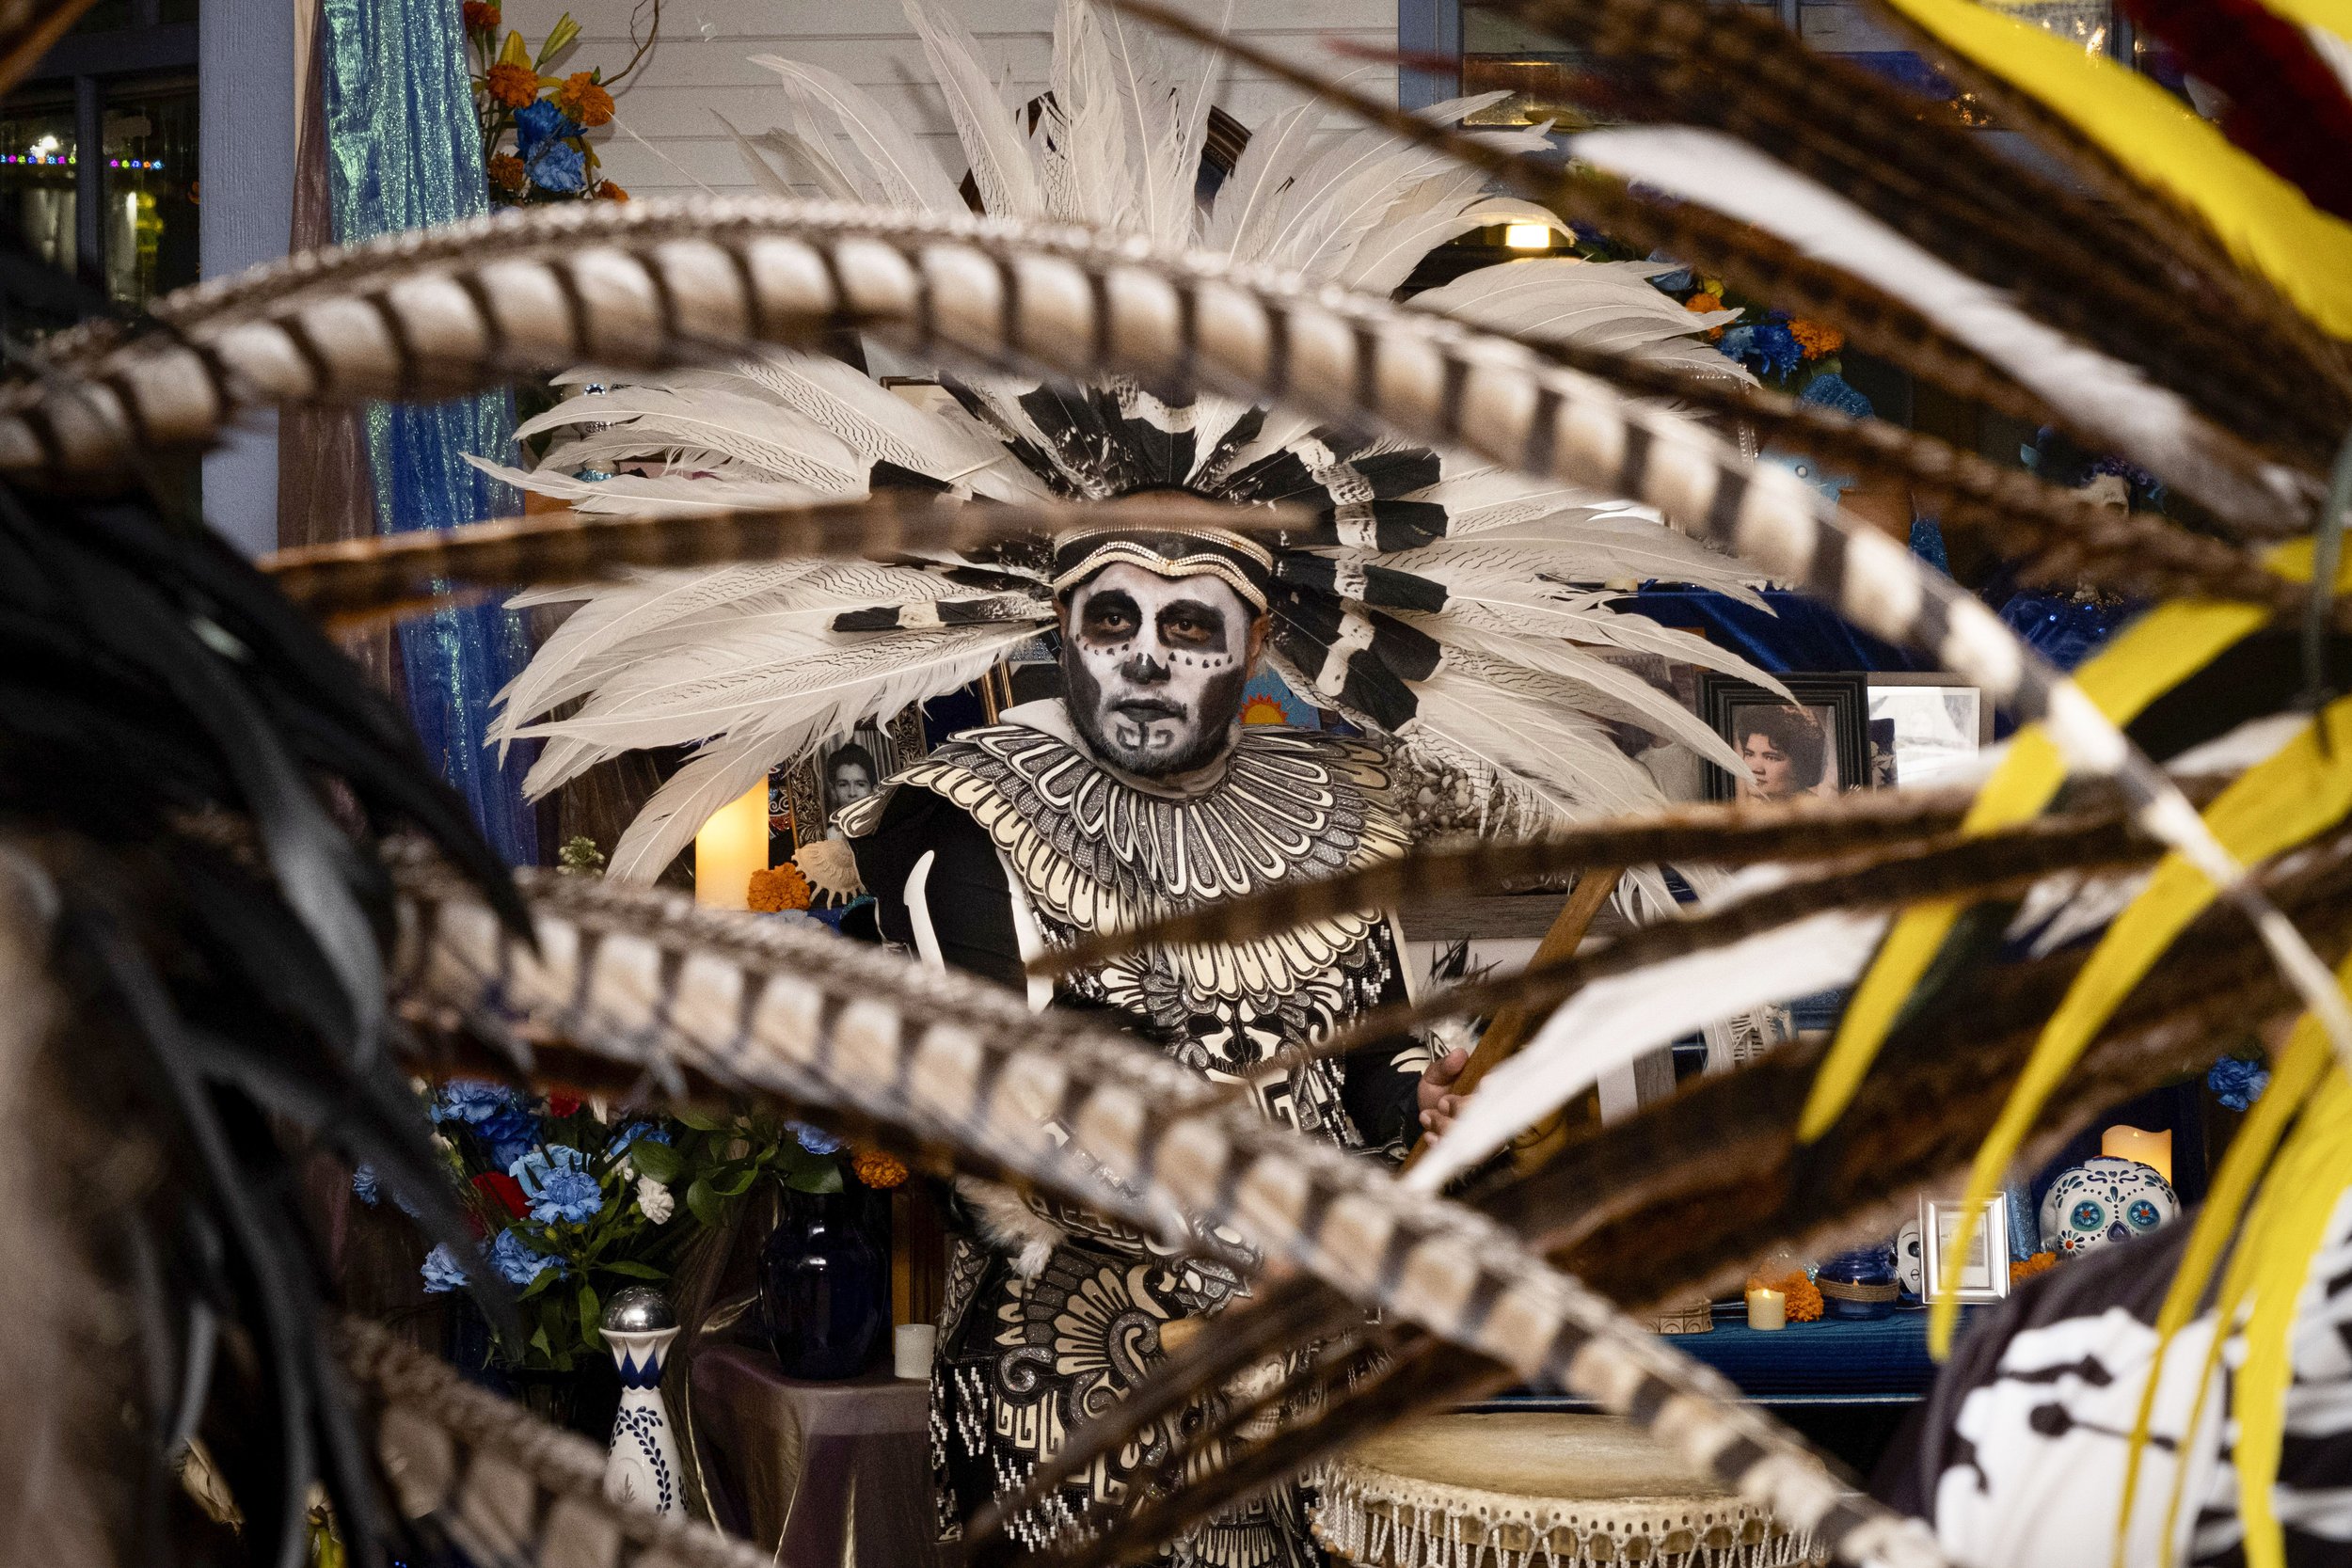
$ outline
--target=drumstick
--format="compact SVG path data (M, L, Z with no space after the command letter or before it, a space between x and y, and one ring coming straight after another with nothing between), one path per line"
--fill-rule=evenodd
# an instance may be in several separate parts
M1531 967L1565 959L1578 950L1597 912L1618 884L1622 867L1592 867L1580 877L1529 963ZM1498 1011L1448 1093L1466 1097L1494 1066L1515 1053L1558 1005L1537 1008L1512 1006ZM1411 1169L1432 1142L1424 1137L1409 1153L1399 1172Z

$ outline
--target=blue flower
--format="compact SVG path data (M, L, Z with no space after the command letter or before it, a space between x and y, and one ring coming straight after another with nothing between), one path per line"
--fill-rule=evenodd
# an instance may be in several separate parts
M494 1084L459 1080L445 1084L429 1106L432 1118L436 1123L454 1121L472 1126L478 1126L503 1113L519 1109L518 1099L510 1088Z
M352 1183L353 1194L361 1201L372 1207L379 1202L380 1194L376 1176L371 1165L361 1164L355 1169Z
M2206 1082L2223 1106L2243 1113L2266 1088L2271 1075L2260 1062L2231 1056L2220 1059L2208 1070Z
M488 1250L488 1260L498 1273L516 1287L526 1287L550 1267L558 1267L557 1260L531 1247L514 1228L500 1231Z
M444 1243L435 1246L425 1259L421 1268L425 1291L429 1293L446 1293L466 1288L469 1278Z
M846 1140L829 1135L817 1128L802 1122L792 1121L785 1125L804 1150L822 1157L837 1153L846 1147Z
M487 1147L493 1164L501 1168L509 1167L540 1142L541 1130L538 1118L517 1108L499 1115L476 1128L477 1134Z
M650 1121L637 1120L624 1125L614 1132L608 1146L607 1156L617 1156L640 1139L648 1139L667 1146L673 1142L670 1132L659 1124Z
M1729 327L1716 346L1728 356L1753 366L1759 373L1769 376L1785 376L1802 363L1803 349L1785 324L1769 320L1760 324Z
M509 1174L519 1183L532 1205L531 1216L543 1224L584 1222L601 1210L604 1196L598 1180L587 1171L585 1156L578 1148L558 1146L524 1154L510 1165Z
M532 183L545 190L561 194L578 194L585 188L585 161L580 150L567 142L555 140L547 143L527 159L527 171Z
M581 126L564 115L551 100L542 98L516 111L516 121L518 152L528 163L535 150L551 140L580 135Z

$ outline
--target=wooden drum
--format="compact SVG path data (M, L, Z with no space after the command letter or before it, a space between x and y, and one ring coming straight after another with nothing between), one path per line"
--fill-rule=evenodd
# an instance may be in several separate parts
M1368 1440L1321 1472L1313 1522L1317 1538L1339 1558L1373 1568L1580 1568L1585 1564L1644 1564L1650 1568L1786 1568L1827 1560L1805 1536L1778 1528L1768 1512L1693 1469L1627 1420L1597 1414L1438 1415L1404 1423Z

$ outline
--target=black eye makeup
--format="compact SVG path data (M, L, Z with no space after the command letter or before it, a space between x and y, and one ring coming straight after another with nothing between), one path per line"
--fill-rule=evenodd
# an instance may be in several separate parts
M1226 644L1226 618L1220 610L1199 601L1180 600L1163 609L1157 618L1162 640L1172 645L1187 646L1212 652L1224 651Z
M1080 631L1089 641L1115 642L1132 639L1140 626L1140 614L1134 599L1123 591L1107 590L1089 596L1080 610Z

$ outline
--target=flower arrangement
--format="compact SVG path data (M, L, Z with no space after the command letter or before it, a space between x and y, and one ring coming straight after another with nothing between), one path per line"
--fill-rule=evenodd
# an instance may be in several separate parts
M2241 1113L2248 1111L2268 1085L2270 1075L2264 1059L2231 1054L2221 1057L2209 1069L2205 1082L2223 1107Z
M1754 305L1732 294L1722 280L1702 276L1660 255L1645 259L1670 266L1649 280L1693 313L1738 312L1738 319L1715 324L1706 334L1719 351L1746 367L1765 384L1791 395L1800 395L1817 377L1839 375L1845 335L1836 325ZM1635 259L1597 236L1579 241L1578 253L1598 260Z
M643 59L660 24L658 0L644 39L628 66L608 80L598 68L552 76L547 70L580 37L580 24L564 12L534 53L518 31L505 30L498 0L463 0L464 31L475 69L471 77L491 200L498 206L517 206L583 198L627 200L627 191L598 173L599 160L583 133L610 122L615 113L612 91Z
M432 1094L427 1104L451 1176L478 1235L482 1261L516 1290L522 1342L498 1344L495 1354L505 1366L569 1370L578 1355L603 1354L598 1325L603 1299L627 1284L664 1281L697 1231L724 1223L733 1205L767 1178L807 1191L840 1191L841 1167L818 1133L787 1137L776 1124L684 1115L663 1121L611 1117L599 1107L566 1096L526 1097L501 1085L452 1080ZM421 1270L428 1293L463 1290L467 1272L444 1243L426 1256ZM378 1196L373 1173L362 1166L354 1179L355 1195L372 1204Z

